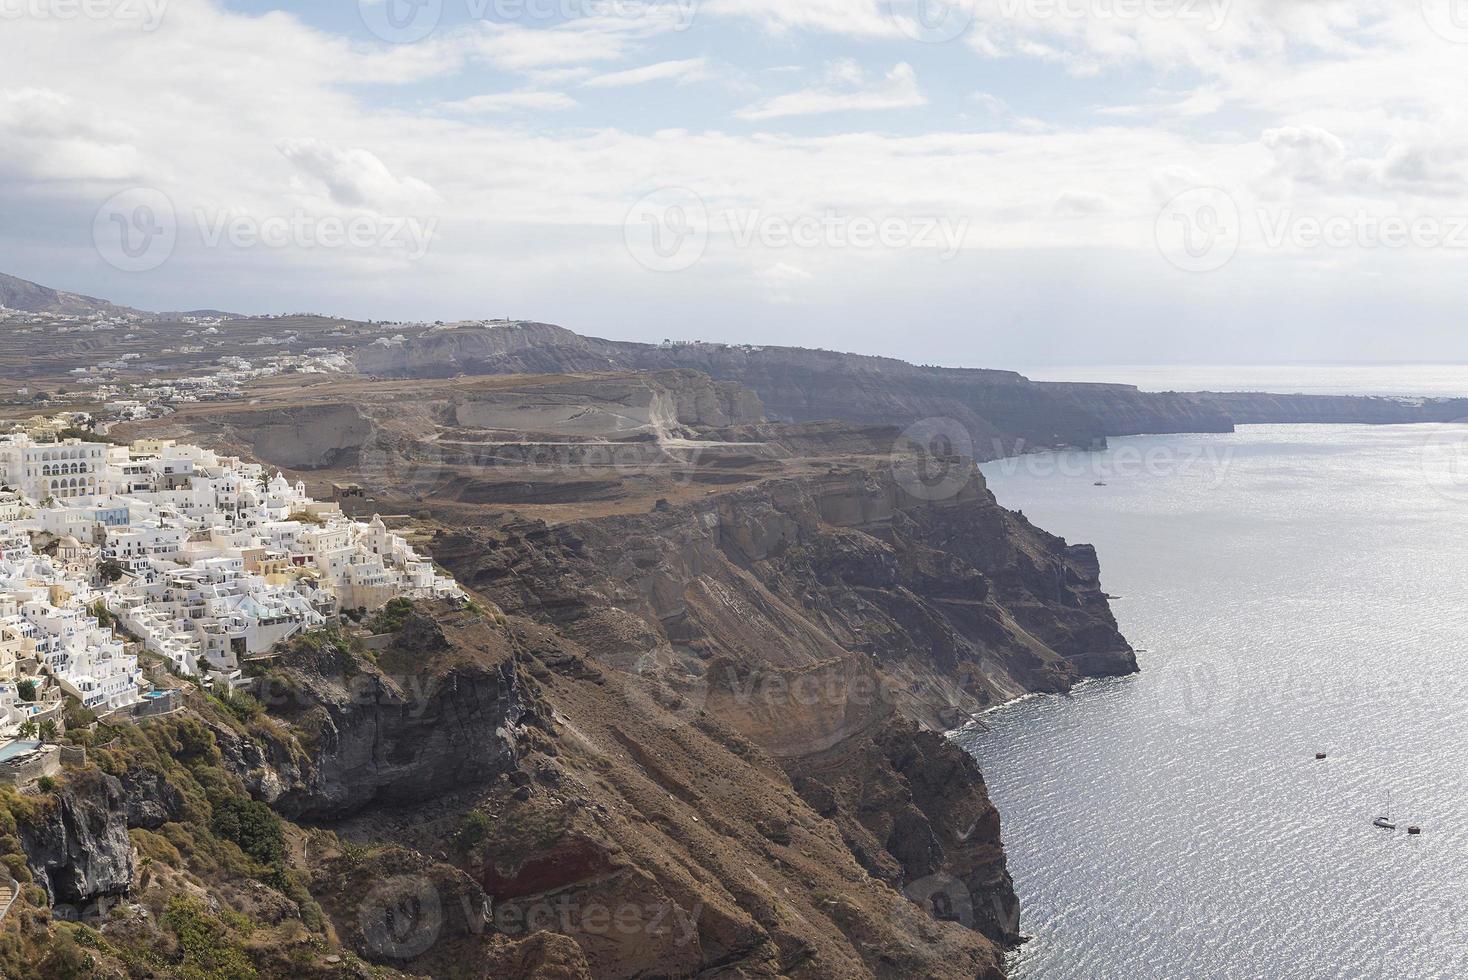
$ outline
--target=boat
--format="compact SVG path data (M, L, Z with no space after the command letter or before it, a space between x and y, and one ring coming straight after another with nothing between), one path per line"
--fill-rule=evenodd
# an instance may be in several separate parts
M1391 804L1390 799L1390 793L1388 795L1386 815L1378 816L1373 822L1373 826L1381 829L1396 830L1396 825L1390 817Z
M1322 761L1327 759L1327 753L1323 752L1318 752L1314 754L1317 761Z
M1105 481L1098 480L1094 484L1094 486L1099 487L1103 487L1107 486Z
M1407 834L1415 836L1422 833L1421 827L1417 825L1409 825L1407 829Z

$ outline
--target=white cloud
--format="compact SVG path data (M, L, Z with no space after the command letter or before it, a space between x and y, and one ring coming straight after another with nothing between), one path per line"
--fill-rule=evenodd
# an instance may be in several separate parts
M908 63L899 63L879 82L869 82L864 72L856 62L846 59L829 64L824 84L804 90L780 95L736 111L737 118L754 121L836 112L910 108L925 105L927 101L918 84L915 70Z
M948 45L918 45L893 30L886 3L716 0L708 10L759 26L758 48L727 18L707 33L681 34L664 19L584 19L556 27L474 24L445 29L417 44L379 45L315 30L290 14L239 15L212 0L172 0L160 29L147 36L110 22L7 20L0 41L8 84L0 98L0 257L88 275L107 271L86 244L99 203L134 185L164 189L182 214L225 207L261 215L370 209L442 219L433 251L414 268L365 252L257 251L224 259L181 240L174 260L154 273L109 281L57 283L142 303L156 289L159 307L238 305L343 305L359 315L500 314L553 318L581 312L589 329L725 310L748 330L751 283L795 288L809 331L880 308L881 296L913 297L914 320L1005 303L1006 278L983 278L1001 264L1031 286L1008 310L1031 324L1030 304L1053 301L1088 326L1095 311L1176 300L1153 313L1169 338L1207 300L1221 321L1279 323L1276 305L1243 306L1289 280L1279 254L1243 251L1219 279L1178 285L1151 238L1161 203L1194 186L1228 187L1246 214L1262 200L1287 199L1298 213L1468 213L1468 118L1458 94L1468 79L1465 51L1430 34L1415 3L1234 0L1227 22L1213 31L1167 19L1125 23L995 20L981 2L974 30ZM931 215L970 220L975 266L865 263L854 274L850 252L743 255L711 242L707 262L650 290L624 249L622 223L638 196L667 185L691 188L715 211L755 207L776 218L826 213ZM570 108L586 82L622 94L619 86L687 78L666 66L696 63L761 86L738 114L743 121L786 120L777 131L750 132L726 119L728 88L691 88L666 117L634 98L611 97L597 127L536 125L536 114ZM1342 296L1375 270L1374 295L1407 308L1432 296L1451 255L1328 255ZM834 58L822 70L796 64L814 49ZM1106 75L1106 85L1077 84L1071 74ZM868 130L900 121L900 137ZM888 108L901 113L832 116Z
M578 104L575 99L563 93L538 90L519 90L508 92L484 94L441 104L439 108L452 112L469 114L486 113L498 113L523 110L540 111L558 111L576 108Z
M428 184L416 178L395 176L379 158L367 149L338 147L317 139L283 139L278 145L279 152L301 171L324 185L331 200L342 206L385 211L419 207L438 200L438 196Z
M665 61L640 67L597 76L586 81L585 86L593 88L617 88L656 82L673 82L679 84L686 84L708 78L708 64L705 58Z
M793 31L814 31L861 38L895 38L900 36L899 25L877 0L802 0L796 3L789 0L704 0L702 10L715 17L748 19L754 21L771 34L783 34Z

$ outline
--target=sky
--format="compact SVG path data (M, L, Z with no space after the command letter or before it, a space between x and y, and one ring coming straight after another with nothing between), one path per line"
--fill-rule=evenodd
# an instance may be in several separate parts
M619 340L699 339L854 350L958 366L1316 361L1468 361L1464 300L1468 242L1468 0L359 0L0 0L0 272L146 309L314 312L368 319L532 318Z

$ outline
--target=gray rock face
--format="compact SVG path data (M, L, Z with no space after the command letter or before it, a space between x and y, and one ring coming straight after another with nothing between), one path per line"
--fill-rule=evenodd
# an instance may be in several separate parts
M127 770L119 780L123 795L127 827L154 830L166 823L181 819L185 801L180 792L165 780L163 774L153 769L144 767Z
M116 778L99 772L83 772L73 777L70 783L56 794L56 804L41 807L35 823L19 821L18 834L34 879L44 889L51 905L86 907L101 899L125 895L129 891L134 869L133 849L127 831L127 811L122 784Z
M517 731L532 720L533 710L512 660L490 654L435 670L432 660L449 648L441 626L425 617L413 616L383 659L392 665L382 668L359 664L347 669L330 657L293 667L286 676L289 688L266 689L261 696L274 714L290 722L300 732L308 757L293 756L278 745L267 755L254 744L215 730L226 763L242 775L251 791L291 819L339 819L372 804L401 805L422 801L457 787L484 782L515 767L519 752ZM466 645L485 638L486 626L470 625L457 640Z

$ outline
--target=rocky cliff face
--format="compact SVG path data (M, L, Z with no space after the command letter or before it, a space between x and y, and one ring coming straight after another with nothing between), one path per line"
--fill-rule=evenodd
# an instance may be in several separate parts
M1017 905L1004 863L998 819L971 758L929 729L958 725L974 711L1025 692L1062 690L1083 677L1132 671L1136 663L1100 592L1094 553L1047 535L998 507L968 463L951 462L963 478L937 499L904 468L837 467L822 475L771 481L680 506L556 525L524 520L453 535L438 543L436 557L464 582L517 618L541 623L580 653L544 653L549 698L606 757L625 758L671 797L664 820L693 828L696 814L730 837L753 832L782 853L818 827L838 841L840 859L936 921L953 920L1000 948L1018 939ZM847 885L820 914L845 938L834 946L803 929L784 939L739 895L723 924L700 926L700 953L680 970L774 940L781 962L812 946L832 965L857 957L831 976L972 976L993 970L968 958L940 967L929 950L866 949L879 933ZM609 852L602 831L563 839L554 854L512 874L482 868L475 873L498 902L591 888L644 844L621 843ZM754 812L728 808L710 773L741 783L748 764L780 774ZM639 862L668 901L685 910L698 898ZM590 718L561 685L582 689L589 681L606 702ZM747 761L714 763L727 749L699 741L715 733ZM623 976L652 966L630 960L605 974Z
M1223 405L1207 402L1186 394L1142 392L1133 385L1097 384L1040 382L1044 390L1073 404L1077 409L1098 420L1107 435L1118 436L1151 434L1205 432L1232 432L1237 421Z
M991 459L1022 446L1092 446L1104 443L1105 430L1082 410L1013 372L925 368L892 359L783 347L753 348L706 344L672 347L599 340L546 324L516 324L497 327L456 330L422 335L400 345L367 349L356 354L356 368L366 374L385 377L450 377L460 373L492 374L624 370L650 371L693 370L722 382L738 382L759 396L769 417L790 422L837 419L849 422L905 425L929 418L952 418L967 428L977 459Z
M129 838L123 787L116 778L90 770L73 776L54 796L39 803L28 818L17 818L17 832L35 882L42 887L50 904L73 915L93 909L99 901L127 895L134 873L133 847Z
M448 540L439 547L439 561L512 613L541 618L607 658L665 653L701 675L718 659L802 669L853 655L869 659L904 679L896 698L907 712L934 725L958 724L971 712L1033 690L1061 691L1082 677L1134 671L1135 661L1099 589L1094 551L1068 545L997 505L972 467L955 461L954 485L943 499L924 499L930 491L901 469L847 467L804 479L773 480L668 511L551 526L534 524Z
M1226 414L1237 424L1313 423L1318 424L1399 424L1433 422L1453 422L1468 418L1468 399L1436 399L1252 393L1224 393L1202 392L1185 396L1201 405Z
M434 617L416 613L374 661L324 640L294 645L282 668L262 680L258 696L274 716L289 723L297 742L260 745L216 727L216 737L227 759L254 792L288 817L309 820L341 819L369 805L395 806L433 798L455 789L483 784L514 769L522 750L519 732L538 721L536 706L523 686L503 637L471 613L442 611Z
M1034 382L1014 372L920 366L889 358L785 347L753 347L706 343L663 346L601 340L545 324L516 324L423 334L402 345L359 351L355 363L363 373L387 377L448 377L460 372L499 373L605 370L693 369L721 381L739 382L759 394L771 419L790 421L837 420L904 427L923 420L949 419L961 424L980 462L1025 449L1056 447L1101 448L1107 437L1153 433L1230 432L1236 424L1309 422L1370 424L1454 421L1468 416L1468 400L1264 394L1145 392L1129 385Z

